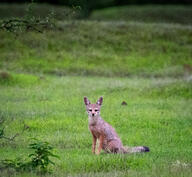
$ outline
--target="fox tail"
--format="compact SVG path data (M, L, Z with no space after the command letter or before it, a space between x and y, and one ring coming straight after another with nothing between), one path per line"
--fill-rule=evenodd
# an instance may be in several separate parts
M126 153L135 153L148 152L150 151L149 147L143 146L129 147L125 146L123 152Z

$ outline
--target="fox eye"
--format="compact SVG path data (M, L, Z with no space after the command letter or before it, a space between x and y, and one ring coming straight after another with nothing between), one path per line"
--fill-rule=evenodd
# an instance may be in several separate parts
M89 109L90 113L92 110L93 109Z
M99 111L97 110L96 108L95 112Z

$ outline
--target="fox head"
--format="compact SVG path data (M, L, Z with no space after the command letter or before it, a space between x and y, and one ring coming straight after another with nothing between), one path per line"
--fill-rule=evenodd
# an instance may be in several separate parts
M85 98L84 96L84 102L86 106L86 108L89 118L94 118L92 119L99 117L100 113L100 109L103 101L103 97L100 97L96 103L97 104L91 104L91 103L86 96Z

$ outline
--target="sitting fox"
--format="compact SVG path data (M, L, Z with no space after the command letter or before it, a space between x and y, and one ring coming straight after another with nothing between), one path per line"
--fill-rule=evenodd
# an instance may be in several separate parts
M123 145L119 137L113 127L106 122L100 117L100 109L103 101L103 97L100 97L96 104L91 104L87 97L84 97L84 101L88 115L89 123L89 128L92 134L93 140L92 148L92 152L95 154L96 143L97 139L99 139L99 143L98 150L96 153L98 156L100 153L102 148L105 152L110 153L129 153L144 152L148 152L150 148L143 146L131 147L133 148L123 146Z

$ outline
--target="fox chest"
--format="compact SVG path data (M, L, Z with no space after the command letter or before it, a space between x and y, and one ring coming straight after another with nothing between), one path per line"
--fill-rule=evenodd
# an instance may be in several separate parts
M89 130L90 130L92 134L98 138L102 135L103 135L103 132L101 128L96 126L89 126Z

